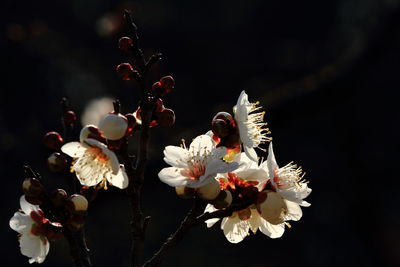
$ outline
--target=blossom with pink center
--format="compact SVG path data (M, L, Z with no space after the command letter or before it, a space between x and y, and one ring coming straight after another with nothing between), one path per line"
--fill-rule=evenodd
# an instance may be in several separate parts
M158 175L161 181L171 186L176 187L187 186L185 187L197 188L207 184L213 179L214 179L217 173L223 173L232 171L239 167L238 162L227 163L222 159L226 154L226 148L222 147L216 148L215 144L211 137L207 135L200 135L194 139L188 149L184 144L182 147L174 146L167 146L164 151L164 161L172 166L161 170Z
M305 198L310 194L312 190L308 187L308 183L303 179L303 173L301 168L291 163L288 164L283 167L279 168L278 164L277 164L273 150L272 141L269 146L269 150L267 161L265 162L271 183L273 189L285 199L296 203L301 206L307 207L311 205L311 204L303 200Z
M74 158L74 163L70 170L75 172L78 179L83 186L95 186L99 184L107 190L107 183L124 190L128 185L128 178L123 165L119 163L117 158L114 152L107 148L107 146L97 140L91 138L87 138L82 142L71 142L64 145L61 149L64 153Z
M40 210L39 206L30 204L26 201L25 196L21 196L20 201L21 211L16 212L9 222L9 224L12 229L20 234L19 240L21 252L23 255L29 257L29 263L35 263L33 262L41 263L44 261L49 251L49 242L45 235L45 229L44 224L49 222L46 218L45 220L42 210Z

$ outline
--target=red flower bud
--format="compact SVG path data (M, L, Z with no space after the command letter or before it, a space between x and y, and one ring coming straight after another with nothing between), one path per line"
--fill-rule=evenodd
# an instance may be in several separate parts
M165 94L170 93L174 87L175 83L175 82L172 76L165 76L160 79L161 86L164 88L165 92Z
M65 206L66 205L67 197L68 197L66 191L62 189L57 189L51 192L49 197L54 206L60 208Z
M137 71L133 69L133 67L128 63L121 63L116 67L116 71L121 75L122 79L127 81L130 80L134 79L135 75L138 75Z
M60 134L58 132L52 131L53 132L49 132L44 136L43 141L46 146L50 149L55 150L59 150L64 143L64 141Z
M63 120L65 125L73 125L77 119L76 115L75 115L74 111L70 110L66 112L65 112L63 116Z
M132 135L137 124L137 122L135 116L131 113L127 114L124 116L126 117L128 122L128 126L126 134L127 136L131 136Z
M124 51L125 52L129 51L132 46L133 42L134 41L130 38L125 36L126 37L121 37L119 40L118 46L120 50Z
M164 109L164 110L160 112L155 114L157 118L158 124L165 127L169 127L173 125L175 121L175 114L173 110L169 109Z

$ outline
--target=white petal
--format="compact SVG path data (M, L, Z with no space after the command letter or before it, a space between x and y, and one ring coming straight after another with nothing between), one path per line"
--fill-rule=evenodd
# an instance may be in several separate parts
M273 225L266 221L265 219L261 218L260 220L261 222L260 227L260 231L271 238L278 238L282 236L284 232L285 228L285 227L284 223L276 225Z
M238 243L240 242L247 236L250 226L249 222L247 220L245 221L239 219L238 216L234 216L230 217L224 218L222 224L221 222L221 227L228 241L232 243Z
M121 165L120 166L119 172L115 175L116 174L111 174L108 180L112 185L121 189L125 189L128 185L129 184L129 180L124 167L125 166Z
M186 149L176 146L166 146L164 150L164 161L168 164L174 167L185 168L187 168L187 163L189 156L189 151Z
M258 166L257 162L249 158L246 154L247 153L241 152L243 153L239 153L234 159L234 162L238 162L240 167L234 172L237 173L247 169L254 168L252 169L258 168Z
M208 164L206 167L205 173L204 176L213 175L213 174L222 173L232 172L238 168L239 166L240 165L236 162L227 163L222 160L218 159L215 159L208 163Z
M300 206L307 207L311 206L311 204L306 201L301 201L303 202L299 203Z
M270 142L268 150L268 155L266 163L268 170L271 181L272 181L274 176L275 176L274 171L279 168L278 164L277 164L273 150L273 146L272 142Z
M206 220L205 223L206 223L208 228L212 227L212 226L221 219L217 218L214 218L212 219ZM205 209L204 212L205 213L211 213L217 210L212 204L208 204Z
M251 148L253 148L255 145L254 141L247 125L244 123L240 121L236 121L238 122L238 126L240 138L245 148L246 149L246 147ZM253 160L258 161L257 156L256 158L249 156L249 157ZM255 150L254 153L250 151L251 152L246 152L246 150L244 151L249 155L249 153L253 153L254 156Z
M191 155L195 155L200 154L198 155L203 156L205 154L210 154L214 147L214 144L211 137L206 135L200 135L194 139L190 145L189 150Z
M291 201L295 202L299 204L303 203L303 199L308 196L311 192L312 191L311 188L308 188L306 183L300 183L301 188L295 188L288 190L277 190L278 193L284 198Z
M82 156L86 150L87 148L84 144L77 142L71 142L64 144L61 148L62 152L68 155L73 158L78 158Z
M241 178L242 179L249 181L257 181L258 183L256 187L260 190L262 189L262 188L266 183L269 180L268 175L263 169L248 169L240 172L236 172L237 176Z
M227 149L224 147L218 147L220 148L216 148L212 149L211 153L211 157L215 159L220 159L224 157L227 153Z
M25 195L24 195L20 197L20 206L24 213L28 215L33 211L37 211L39 210L39 206L31 204L25 200Z
M31 219L30 215L24 214L20 212L16 212L9 222L9 226L15 231L22 234L22 233L26 233L31 231L31 229L33 222L32 217Z
M243 89L238 99L237 104L233 107L235 118L235 119L239 121L243 121L247 120L249 110L248 110L247 106L249 105L248 96L245 92Z
M117 157L115 153L107 148L103 148L102 151L105 155L107 155L109 162L110 165L114 175L116 175L119 171L120 169L120 165Z
M186 186L188 182L188 178L182 175L181 172L182 169L174 167L167 167L169 168L164 168L160 171L158 175L160 180L165 183L171 186L175 187Z
M285 200L286 205L288 210L288 214L285 216L285 220L289 220L298 221L302 216L302 211L300 207L297 203L291 201Z
M261 225L261 221L260 219L262 218L256 209L250 209L251 211L251 216L248 221L250 225L250 228L254 234L255 234L257 230L260 226Z
M73 167L73 168L78 179L82 185L87 186L94 186L100 183L105 177L104 178L105 174L104 166L100 165L93 161L89 163L87 161L84 157L80 157L76 162Z
M49 249L49 243L47 239L45 239L45 243L41 240L39 236L36 236L27 234L23 234L20 239L20 243L21 253L26 256L32 259L29 260L30 263L38 262L36 263L42 263L48 253Z
M244 150L246 154L247 157L254 161L258 162L258 157L256 152L254 148L252 147L251 147L244 145Z

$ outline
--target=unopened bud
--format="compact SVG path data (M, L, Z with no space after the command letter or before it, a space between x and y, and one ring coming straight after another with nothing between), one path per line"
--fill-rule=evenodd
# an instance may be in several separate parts
M230 206L232 202L232 195L230 191L228 190L222 190L216 199L212 201L212 205L213 204L215 208L220 209L226 208Z
M133 42L134 41L130 38L125 36L126 37L121 37L119 40L118 46L120 50L124 51L125 52L129 51L132 46Z
M221 138L228 136L232 131L235 126L235 123L233 118L232 115L226 112L218 112L214 117L211 123L213 134Z
M54 172L61 172L65 170L67 168L68 164L67 160L64 155L61 154L57 152L54 152L49 156L47 160L47 164L50 170Z
M240 220L248 220L251 216L251 212L250 208L248 208L238 211L237 212L238 216Z
M197 189L197 195L204 200L211 201L215 199L219 195L220 191L220 185L216 179L211 179L211 181L205 185Z
M173 110L169 109L164 109L164 110L160 112L155 114L157 118L157 122L160 123L158 124L164 127L168 127L172 126L175 122L175 114Z
M137 75L137 71L133 69L133 67L128 63L121 63L116 67L116 71L120 74L123 80L131 80Z
M57 189L51 192L49 197L54 206L59 208L60 207L64 207L66 204L68 196L67 195L66 191L62 189Z
M26 196L37 196L41 194L43 192L44 188L40 181L38 179L34 178L28 178L24 179L22 186L23 191Z
M70 126L74 124L77 118L74 112L75 111L70 110L66 112L65 112L63 116L63 118L64 124Z
M175 83L175 82L172 76L165 76L160 79L161 87L164 89L162 97L163 96L166 94L170 93L174 87Z
M88 207L88 203L87 199L83 196L78 194L72 194L68 199L69 204L70 202L70 207L74 208L73 209L73 211L79 212L84 211L86 211Z
M177 196L183 199L189 199L193 198L195 193L195 189L186 187L182 186L184 187L177 187L175 188Z
M134 130L137 125L137 122L135 116L131 113L126 114L125 116L127 119L128 127L126 133L127 136L131 136L133 134Z
M127 119L126 117L120 114L117 114L111 113L107 115L100 121L99 126L100 133L101 131L104 138L111 140L118 140L124 137L128 128L128 124Z
M50 149L55 150L59 150L64 143L64 141L60 134L58 132L52 131L53 132L49 132L44 136L43 141L46 146Z
M266 190L263 194L266 194L266 199L262 202L257 205L257 208L260 212L262 217L270 223L275 225L280 224L284 222L284 217L287 213L287 206L284 200L279 194L275 192L270 190Z

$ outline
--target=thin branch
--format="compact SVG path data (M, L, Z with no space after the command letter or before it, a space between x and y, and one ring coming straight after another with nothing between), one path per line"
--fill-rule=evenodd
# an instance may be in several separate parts
M170 236L153 257L146 262L142 267L150 267L159 266L162 262L168 255L172 248L174 248L183 238L189 230L193 227L205 222L210 219L217 218L222 218L231 216L233 212L247 208L251 203L246 201L240 203L234 204L225 209L218 210L211 213L207 212L202 214L206 205L207 204L197 199L196 198L193 208L189 212L181 224L174 234Z
M167 240L161 247L158 252L154 254L152 258L147 261L142 267L146 267L159 266L162 262L168 255L171 249L173 249L183 238L192 227L197 224L197 218L203 211L205 207L206 203L205 203L198 199L195 199L193 206L184 219L181 224L174 234L171 235Z

